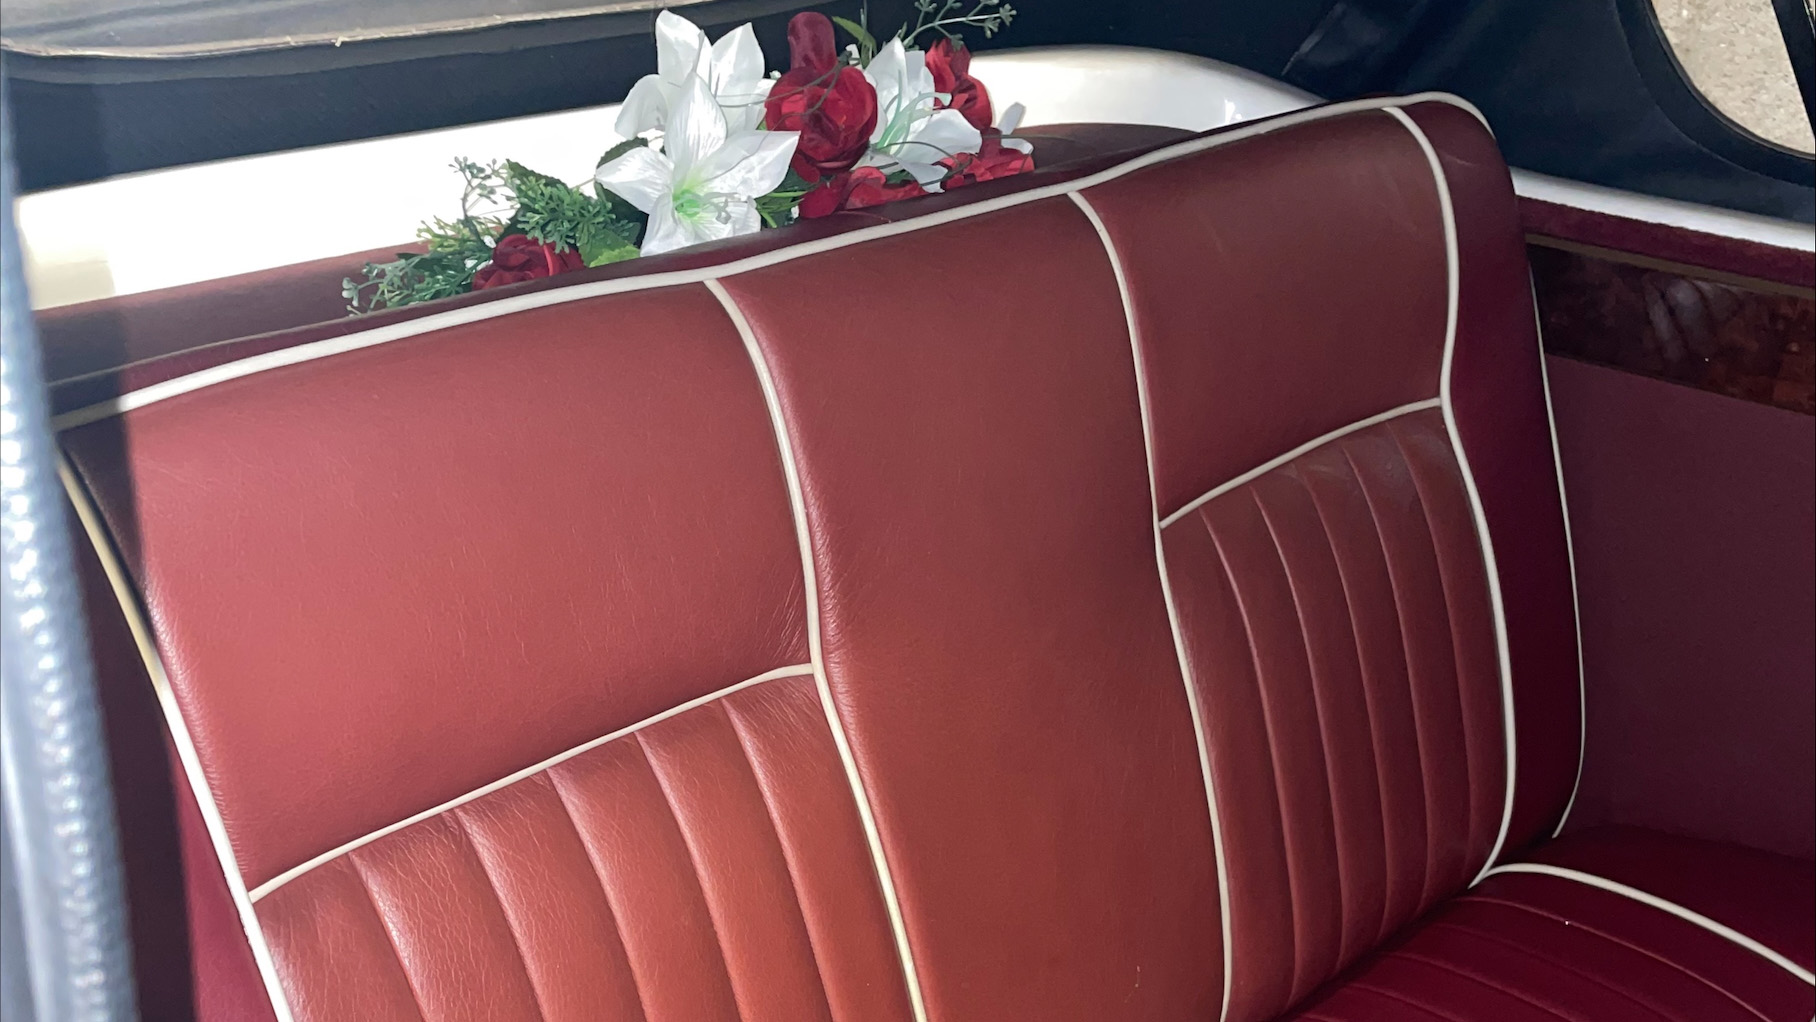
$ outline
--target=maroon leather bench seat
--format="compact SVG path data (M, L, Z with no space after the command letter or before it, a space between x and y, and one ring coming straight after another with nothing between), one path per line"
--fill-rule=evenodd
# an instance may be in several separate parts
M134 698L167 722L185 903L143 877L132 885L143 987L215 1019L1053 1022L1060 1020L1786 1020L1813 1014L1810 864L1639 831L1592 831L1559 839L1581 765L1581 696L1569 548L1514 196L1490 136L1471 110L1443 96L1329 106L1186 141L1098 172L901 221L660 272L525 291L207 365L61 416L72 501L95 545L97 631L115 731ZM174 945L194 943L182 984L147 965Z

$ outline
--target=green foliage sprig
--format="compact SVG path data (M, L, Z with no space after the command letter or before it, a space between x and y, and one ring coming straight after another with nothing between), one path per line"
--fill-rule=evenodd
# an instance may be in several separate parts
M351 312L371 311L448 297L470 291L475 273L489 261L500 237L519 232L540 243L554 244L557 251L577 250L588 267L635 257L647 217L621 198L601 188L590 192L509 161L482 164L458 158L452 166L463 178L460 216L451 221L437 218L419 228L418 235L427 248L423 253L399 253L393 261L365 264L361 278L343 280L343 295ZM634 139L607 154L602 163L643 142Z
M905 47L914 48L917 44L916 40L925 33L937 32L960 46L964 43L958 30L969 27L979 28L987 39L1011 23L1018 12L1004 0L977 0L968 13L964 11L964 0L915 0L915 8L918 13L916 23L911 32L905 27L900 33Z
M757 198L754 203L766 227L780 227L793 222L794 212L806 195L816 187L817 183L808 182L791 169L776 190Z

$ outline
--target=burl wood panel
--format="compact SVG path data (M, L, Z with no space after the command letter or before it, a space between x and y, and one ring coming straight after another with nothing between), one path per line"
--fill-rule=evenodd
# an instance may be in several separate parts
M1628 261L1618 254L1559 247L1548 239L1530 238L1528 249L1546 351L1805 414L1816 414L1816 299L1805 289L1668 266L1644 259Z

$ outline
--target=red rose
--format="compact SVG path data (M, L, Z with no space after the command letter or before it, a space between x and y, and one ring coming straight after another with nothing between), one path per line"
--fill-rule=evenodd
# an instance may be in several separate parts
M510 234L501 238L494 247L491 261L475 273L472 286L474 291L551 276L584 268L585 264L577 250L570 248L563 252L557 252L554 243L537 242L522 234Z
M797 209L802 218L819 218L839 211L867 208L902 199L926 195L925 189L912 180L899 183L890 183L886 174L877 167L861 167L830 179L822 186L808 193Z
M812 183L850 169L866 151L878 117L876 93L860 69L841 63L835 48L832 24L824 14L805 12L795 15L788 26L792 68L774 84L765 103L765 125L770 129L801 133L791 166L798 175Z
M951 101L938 105L959 111L969 123L981 131L992 126L993 112L988 93L982 83L968 74L971 54L962 44L955 46L951 39L942 39L926 52L925 63L933 78L936 92L951 94Z
M975 154L964 153L939 161L939 165L951 171L942 183L946 189L1006 177L1033 170L1034 166L1031 155L1003 145L1000 133L993 128L983 132L983 142L979 152Z

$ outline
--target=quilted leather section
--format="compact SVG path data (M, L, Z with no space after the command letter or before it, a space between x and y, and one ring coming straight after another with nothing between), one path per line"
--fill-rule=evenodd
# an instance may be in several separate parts
M811 677L795 676L762 683L642 729L332 860L267 896L257 905L298 1022L353 1019L386 1022L647 1020L651 1022L866 1022L909 1018L904 985L876 878L850 790Z
M1816 991L1780 967L1708 930L1620 895L1562 878L1499 874L1452 903L1395 948L1372 961L1294 1016L1298 1022L1705 1022L1806 1022L1816 1010Z
M1439 900L1461 888L1480 870L1497 836L1506 796L1502 696L1487 584L1473 518L1440 412L1431 408L1350 434L1213 499L1169 526L1163 536L1168 570L1203 716L1225 847L1233 940L1230 1020L1266 1019L1289 1006Z

